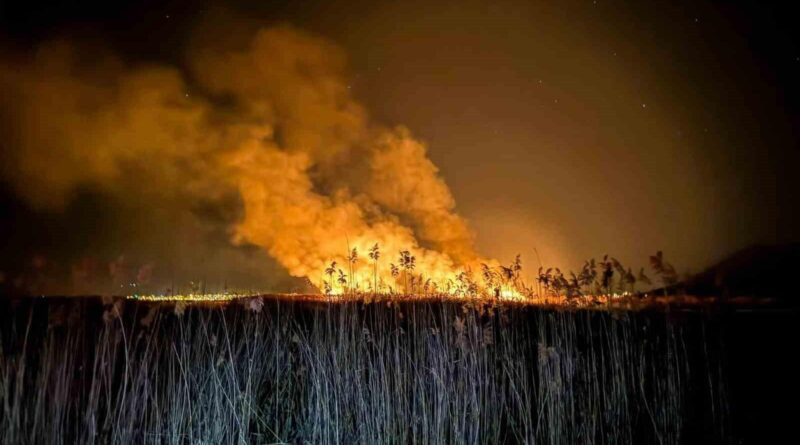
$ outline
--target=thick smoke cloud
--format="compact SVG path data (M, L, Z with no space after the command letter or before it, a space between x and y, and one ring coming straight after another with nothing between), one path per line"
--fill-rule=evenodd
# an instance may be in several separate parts
M43 44L32 57L6 57L0 72L0 123L6 137L2 154L2 176L33 211L55 214L66 211L86 189L114 203L107 211L115 215L111 230L138 236L118 243L136 253L135 281L146 282L150 274L174 280L175 268L191 269L198 256L209 255L205 267L221 275L262 268L248 276L257 279L276 274L263 251L293 277L305 277L320 286L326 265L333 260L345 265L348 249L357 248L362 255L360 281L370 281L364 254L376 242L385 255L378 265L379 275L389 284L394 283L388 266L404 248L416 256L418 271L441 282L453 277L457 268L479 261L466 222L456 213L454 199L422 145L405 128L386 128L371 122L365 109L349 95L344 54L333 44L288 26L260 29L243 46L206 45L187 51L187 66L129 66L117 58L65 42ZM73 276L83 277L81 267L72 263ZM116 226L136 226L124 232ZM97 252L107 251L95 242Z

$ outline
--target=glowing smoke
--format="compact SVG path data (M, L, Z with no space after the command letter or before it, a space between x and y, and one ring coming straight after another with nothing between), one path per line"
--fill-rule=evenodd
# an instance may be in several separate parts
M466 223L455 211L454 199L422 145L403 128L385 128L370 122L365 109L350 96L345 74L345 57L337 47L323 40L286 26L259 30L245 48L203 47L190 52L186 71L170 66L129 67L111 55L100 56L61 41L43 45L31 59L8 59L0 70L0 123L8 139L2 157L3 175L32 206L42 209L63 209L80 187L92 186L125 200L151 203L155 211L164 206L186 207L182 202L199 202L224 222L231 243L258 245L296 277L308 277L319 286L327 263L333 260L345 265L348 246L357 248L361 254L361 281L371 281L371 265L364 254L376 242L384 253L378 265L380 276L390 284L389 262L396 262L397 252L405 248L417 257L417 271L440 282L453 277L459 267L478 261Z

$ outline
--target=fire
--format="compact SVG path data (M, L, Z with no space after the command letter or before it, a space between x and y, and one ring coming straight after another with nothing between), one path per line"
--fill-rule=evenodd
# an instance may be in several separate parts
M207 45L188 52L188 73L175 66L126 67L110 59L89 71L80 70L80 48L63 42L42 46L35 59L0 70L0 93L8 91L10 115L18 116L14 156L9 159L10 182L37 208L62 209L80 188L93 187L126 204L141 203L140 208L165 209L160 224L148 224L151 231L186 221L215 233L228 234L231 247L258 247L274 259L292 276L306 278L327 295L338 295L369 292L382 294L463 295L491 294L490 288L502 288L501 298L520 298L510 283L512 277L498 278L496 286L483 286L478 273L483 264L496 270L500 264L477 253L466 221L456 211L454 196L427 154L427 147L403 127L389 128L372 121L364 107L352 97L345 74L345 56L339 48L324 39L282 25L257 31L245 46L234 47ZM190 242L203 243L204 236L196 236ZM191 252L198 246L188 245L182 250ZM220 249L210 243L206 251Z
M522 300L526 299L526 297L518 291L514 289L507 289L501 291L500 294L503 299L514 300Z

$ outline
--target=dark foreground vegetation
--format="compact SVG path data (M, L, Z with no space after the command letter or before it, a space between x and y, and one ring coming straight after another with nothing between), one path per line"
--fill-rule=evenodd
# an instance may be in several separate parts
M118 300L54 299L0 299L0 443L568 443L621 443L756 442L776 432L765 414L778 410L760 401L748 384L769 391L775 383L742 381L742 356L760 354L737 349L764 334L739 334L742 314L726 311L625 311L552 309L521 305L491 306L438 301L317 303L253 299L222 306L189 307ZM756 420L773 431L753 432ZM778 380L789 370L770 372Z

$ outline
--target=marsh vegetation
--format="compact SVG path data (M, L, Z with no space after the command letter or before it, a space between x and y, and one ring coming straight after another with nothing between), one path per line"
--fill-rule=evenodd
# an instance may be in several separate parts
M222 306L193 306L93 299L5 300L0 336L0 442L5 443L653 443L678 443L700 437L716 440L726 437L726 390L720 364L713 320L699 313L676 318L664 312L548 309L526 305L432 300L322 303L253 298Z

